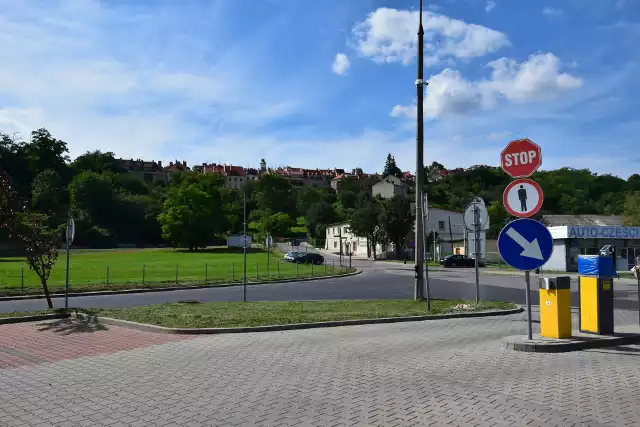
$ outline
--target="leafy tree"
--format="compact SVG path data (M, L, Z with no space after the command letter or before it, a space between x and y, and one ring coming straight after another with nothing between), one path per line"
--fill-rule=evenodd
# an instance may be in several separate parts
M627 190L632 191L640 191L640 174L633 174L628 178L626 182L626 186Z
M353 213L350 220L350 229L355 235L365 237L369 243L368 256L372 253L374 260L376 257L377 235L376 233L380 226L379 220L382 209L380 201L373 198L370 194L366 193L359 198L356 208Z
M26 252L26 259L30 269L39 277L48 306L51 310L53 306L48 287L48 280L52 270L58 259L61 228L52 228L48 225L50 221L47 215L35 213L21 213L19 216L19 229L18 234L22 245Z
M27 198L30 188L31 175L29 169L25 156L24 149L25 144L16 134L9 135L0 132L0 171L11 177L11 184L13 189L19 197Z
M507 223L511 217L503 205L502 201L498 201L496 200L489 204L487 211L488 211L490 227L488 231L488 235L495 238L499 235L500 231Z
M297 216L296 207L296 201L290 181L280 175L272 174L263 174L258 179L252 195L256 202L258 209L266 215L271 215L274 213L284 213L293 218Z
M31 203L33 210L48 215L51 221L50 225L54 226L65 222L68 209L68 193L64 187L61 179L58 173L51 169L47 169L36 176L32 184L32 192Z
M326 225L336 222L338 218L333 206L325 201L319 200L311 205L308 209L305 216L307 229L312 236L318 238L325 238Z
M414 220L411 214L410 203L408 198L396 195L392 198L382 202L382 208L379 217L380 228L387 240L393 243L395 247L396 255L399 259L402 253L402 249L408 235L414 226Z
M103 152L99 150L89 151L79 156L73 161L72 166L76 171L89 171L98 173L109 172L119 173L124 172L124 168L121 167L115 157L114 152Z
M114 188L111 174L99 174L94 172L84 171L74 177L69 187L71 205L76 217L81 221L85 221L89 224L99 226L105 228L112 228L116 222Z
M386 159L384 168L383 172L383 176L387 176L392 175L398 177L402 177L402 171L397 165L394 157L389 153Z
M221 181L208 175L201 175L185 178L179 186L172 186L169 190L162 213L157 216L162 228L162 237L176 247L187 247L190 251L199 248L203 248L212 241L214 234L226 231L228 224L225 209L225 201L221 187L217 186Z
M640 226L640 191L627 194L624 206L624 221L626 225L631 226Z
M67 163L69 162L67 142L54 138L46 129L42 128L31 133L31 141L24 146L24 155L32 177L34 177L41 172L48 169L52 169L62 178L64 182L68 182L71 177Z
M24 208L11 184L11 177L4 173L0 172L0 230L4 230L9 233L10 238L16 230L17 226L17 216Z
M262 217L260 224L260 228L264 235L269 234L273 236L281 236L285 235L289 233L290 229L294 224L294 221L287 214L283 213L276 213L271 215Z

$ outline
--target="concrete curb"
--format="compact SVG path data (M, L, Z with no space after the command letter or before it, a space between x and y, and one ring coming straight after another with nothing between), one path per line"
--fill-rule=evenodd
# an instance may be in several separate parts
M91 296L110 295L131 294L157 292L188 290L214 288L234 287L244 285L241 283L228 283L224 284L199 285L183 286L176 286L152 288L141 288L106 291L78 292L70 292L68 297L78 297ZM314 277L286 279L271 281L247 282L247 286L296 282L301 282L323 280L347 277L361 274L363 270L358 270L348 273L335 275ZM0 301L30 300L35 299L45 299L44 295L37 294L35 295L27 295L5 296L0 297ZM51 294L51 298L64 298L64 293Z
M628 345L640 343L640 334L628 334L630 335L615 337L607 337L588 339L580 341L558 342L538 342L526 340L526 338L517 339L506 339L504 343L505 348L517 351L526 352L551 353L558 353L578 351L590 349Z
M68 318L70 317L70 313L56 313L52 314L48 314L28 316L16 317L0 318L0 325L28 322L48 320L52 320Z
M82 313L78 313L78 318L91 322L122 327L150 332L170 334L182 334L201 335L243 333L283 331L289 330L308 329L375 324L409 322L460 318L497 316L521 313L524 309L520 306L513 309L501 310L493 310L471 313L456 313L437 315L414 316L370 319L364 319L291 324L281 325L271 325L251 327L217 328L171 328L117 319L87 315Z

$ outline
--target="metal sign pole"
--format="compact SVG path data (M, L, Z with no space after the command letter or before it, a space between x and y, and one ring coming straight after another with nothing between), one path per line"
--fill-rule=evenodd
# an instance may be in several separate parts
M525 300L527 308L527 334L528 340L532 340L532 317L531 312L530 289L530 271L526 270L525 273L526 291Z
M474 256L475 264L475 273L476 295L475 301L478 305L480 298L479 272L479 259L478 259L480 251L479 233L480 227L480 219L479 210L477 204L474 204L474 220L475 252Z
M247 288L246 290L247 282L247 216L246 193L247 189L245 187L244 191L243 204L243 232L244 236L243 255L243 302L247 302Z
M67 221L66 232L66 263L65 286L65 309L68 309L68 300L69 278L70 252L70 217Z
M427 228L428 210L428 206L425 193L423 196L424 205L423 214L423 231L422 235L423 239L424 265L425 273L425 289L426 311L430 313L430 289L428 269L428 261Z

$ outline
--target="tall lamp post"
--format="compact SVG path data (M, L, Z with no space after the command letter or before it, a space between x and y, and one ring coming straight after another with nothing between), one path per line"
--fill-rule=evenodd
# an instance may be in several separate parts
M417 121L416 144L416 174L415 189L416 222L414 244L415 254L415 267L414 265L415 277L414 298L417 300L424 298L423 261L424 252L423 241L423 221L422 204L424 177L424 172L423 149L424 143L423 100L424 88L428 83L423 80L424 56L423 48L424 42L424 32L422 22L422 17L423 1L420 0L418 36L418 66L417 79L415 83L417 88Z

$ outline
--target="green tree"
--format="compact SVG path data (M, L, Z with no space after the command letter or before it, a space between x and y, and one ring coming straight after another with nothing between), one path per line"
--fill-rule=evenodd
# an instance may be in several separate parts
M31 177L34 177L41 172L48 169L54 170L62 179L66 183L71 177L70 170L68 166L69 159L68 154L68 148L66 142L54 138L46 129L42 128L31 133L31 138L30 142L24 145L24 154L31 173Z
M266 235L269 234L273 236L283 236L289 234L291 227L295 224L288 214L282 213L276 213L271 215L262 217L259 226L262 233Z
M169 189L162 213L158 215L158 220L162 228L162 237L176 247L187 247L191 251L197 248L203 248L212 241L215 234L220 234L226 231L229 226L225 209L225 200L219 179L209 175L198 175L182 180L180 186L173 186Z
M270 215L278 212L287 214L292 218L296 217L296 201L290 181L284 177L274 174L263 174L258 179L253 192L253 196L259 210Z
M73 162L71 166L77 171L89 171L99 173L108 172L121 173L125 171L117 161L113 152L103 152L99 150L95 150L93 151L89 151L77 157Z
M501 230L509 221L512 218L503 205L502 201L498 201L496 200L489 204L487 211L488 211L490 227L488 233L489 237L497 238Z
M398 177L402 177L402 171L397 165L394 157L389 153L386 159L384 168L383 172L383 176L387 176L392 175Z
M637 192L632 192L627 195L624 205L624 221L625 225L632 226L640 226L640 191L635 191Z
M57 172L51 169L47 169L36 176L32 184L32 191L31 204L34 211L45 214L50 218L52 226L58 225L64 222L68 211L68 192L64 187L61 179Z
M336 222L338 218L333 206L325 201L320 200L310 205L305 216L307 230L312 237L323 238L326 236L325 231L327 225Z
M26 252L26 260L29 268L39 277L49 309L53 308L53 306L48 287L48 282L51 272L57 261L59 252L61 228L52 228L49 226L50 220L47 215L35 213L24 212L19 214L19 222L18 235L21 243Z
M380 228L387 240L394 244L396 255L400 259L404 244L408 235L414 227L414 217L411 215L410 202L408 198L400 196L396 196L383 202L381 212L379 216Z
M380 200L374 199L370 194L366 193L359 198L356 208L350 219L350 229L353 234L357 236L365 237L369 245L367 251L369 256L373 255L374 260L376 257L377 235L376 233L380 226L380 216L382 209Z
M30 186L31 176L29 168L25 155L25 143L16 135L11 135L0 133L0 172L8 175L11 179L11 185L18 197L27 198L30 191Z

